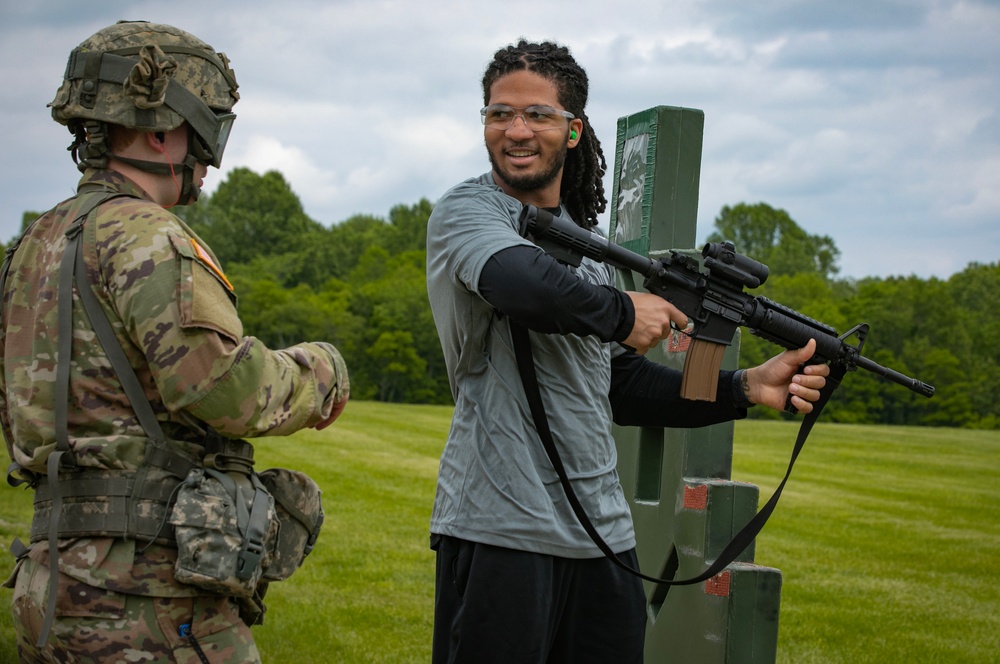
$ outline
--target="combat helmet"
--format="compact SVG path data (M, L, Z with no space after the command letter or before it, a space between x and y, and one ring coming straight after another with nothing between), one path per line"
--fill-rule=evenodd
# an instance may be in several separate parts
M167 132L187 121L192 128L188 162L219 166L235 115L230 111L239 98L236 79L227 57L190 33L168 25L137 21L120 21L99 31L83 42L70 54L63 82L50 106L54 120L67 126L76 138L70 149L80 168L106 168L109 151L106 140L106 124L118 125L144 132ZM162 173L165 164L127 161L150 172Z

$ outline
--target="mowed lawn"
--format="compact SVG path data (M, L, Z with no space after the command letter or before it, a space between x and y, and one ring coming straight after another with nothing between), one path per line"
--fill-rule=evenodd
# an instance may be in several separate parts
M910 427L819 425L810 436L775 512L757 541L756 562L782 569L783 584L779 625L778 662L1000 662L1000 432ZM736 429L733 477L760 485L762 505L785 473L798 423L739 422Z
M778 661L783 662L995 662L1000 645L1000 432L819 424L814 431L774 516L757 541L756 562L783 570ZM325 431L257 441L258 469L278 466L306 470L323 487L326 523L316 550L290 580L270 586L266 622L254 631L266 663L429 662L433 599L434 557L428 546L428 526L438 459L450 421L451 407L352 402L339 422ZM733 478L759 484L763 502L783 475L796 429L792 423L742 422L737 424ZM0 543L27 534L31 512L31 493L4 487L0 494ZM16 661L9 607L10 590L0 591L0 663ZM0 555L0 574L7 576L14 559Z

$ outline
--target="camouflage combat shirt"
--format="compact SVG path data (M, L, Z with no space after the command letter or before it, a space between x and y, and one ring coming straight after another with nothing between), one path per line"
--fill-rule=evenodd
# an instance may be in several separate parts
M168 439L186 452L196 454L205 423L226 436L286 435L324 421L349 389L346 367L338 351L328 343L305 343L277 351L266 348L257 338L244 336L233 291L211 250L176 216L150 200L136 184L114 171L88 170L80 181L78 192L100 190L125 194L102 204L84 227L82 238L85 265L96 293ZM46 459L55 448L54 396L56 392L58 279L73 199L67 200L37 220L27 232L13 258L3 298L0 337L0 416L10 457L24 469L44 475ZM77 465L88 468L134 471L142 460L147 439L75 293L68 421L70 446ZM118 539L88 538L60 542L62 571L85 583L122 592L159 596L203 594L172 579L174 550L154 545L141 554L135 542ZM47 563L47 547L43 541L32 549L32 557Z

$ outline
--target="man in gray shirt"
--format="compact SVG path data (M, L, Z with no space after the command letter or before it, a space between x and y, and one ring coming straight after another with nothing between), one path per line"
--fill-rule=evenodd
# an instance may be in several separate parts
M600 535L623 560L636 568L633 522L618 479L611 424L695 427L743 417L752 402L782 409L788 396L799 411L809 413L829 370L826 364L799 368L813 354L814 342L745 371L721 373L716 402L681 401L679 373L647 361L640 355L687 322L685 315L656 295L615 290L611 267L585 259L577 269L564 266L519 234L518 221L523 205L532 204L592 229L606 204L601 180L606 166L601 147L585 115L588 78L566 49L551 43L521 43L497 51L483 78L485 139L492 171L451 188L437 203L428 225L427 256L428 291L449 374L456 409L441 463L431 524L432 544L438 555L433 662L639 662L642 657L645 603L641 581L608 561L577 521L536 432L518 372L509 323L515 320L529 330L539 385L554 440L574 490Z

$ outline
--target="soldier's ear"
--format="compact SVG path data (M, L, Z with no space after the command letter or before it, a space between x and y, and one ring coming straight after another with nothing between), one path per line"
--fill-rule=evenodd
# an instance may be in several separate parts
M160 152L161 153L165 151L165 132L147 132L143 134L147 146L156 152Z

